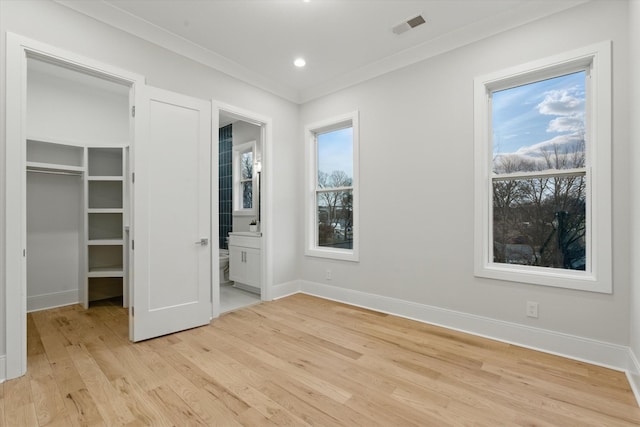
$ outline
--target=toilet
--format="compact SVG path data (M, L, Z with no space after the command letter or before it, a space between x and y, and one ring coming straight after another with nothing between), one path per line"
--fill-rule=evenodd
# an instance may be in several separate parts
M225 249L219 249L219 277L220 285L224 285L232 283L229 279L229 251Z

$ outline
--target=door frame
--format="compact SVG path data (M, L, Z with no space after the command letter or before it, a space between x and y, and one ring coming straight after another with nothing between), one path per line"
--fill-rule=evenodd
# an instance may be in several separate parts
M273 222L271 197L273 177L271 168L273 144L272 135L273 121L271 117L218 101L212 99L212 126L214 134L211 160L212 164L212 191L214 195L211 202L212 234L212 244L218 244L219 230L218 225L219 219L217 194L218 190L219 120L221 112L243 121L260 126L262 143L261 196L260 212L262 237L261 260L262 269L261 276L261 301L269 301L273 300L273 267L272 263L273 255ZM218 269L218 259L213 258L212 263L212 318L217 318L220 314L220 287ZM219 247L217 251L212 250L212 257L219 257Z
M1 279L5 290L5 367L0 362L0 380L16 378L25 374L27 365L26 297L27 293L26 266L26 134L27 57L45 61L96 77L125 84L130 87L130 102L131 106L136 86L145 84L144 76L125 70L31 39L7 31L6 38L6 123L4 169L5 174L4 236L4 275ZM130 120L130 146L133 147L133 120Z

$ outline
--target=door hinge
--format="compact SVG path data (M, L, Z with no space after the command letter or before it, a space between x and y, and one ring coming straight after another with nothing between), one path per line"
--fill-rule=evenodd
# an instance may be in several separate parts
M134 306L131 306L131 315L132 317L135 316L135 310Z
M132 175L132 183L135 183L135 172L133 172Z
M135 116L136 107L134 106L133 105L131 111L132 117L136 117Z
M134 250L135 248L134 240L132 240L131 243L131 249Z
M26 249L23 249L23 257L26 257Z

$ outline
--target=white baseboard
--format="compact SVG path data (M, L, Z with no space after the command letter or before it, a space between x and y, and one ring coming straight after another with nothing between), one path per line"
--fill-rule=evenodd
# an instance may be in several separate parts
M636 399L640 406L640 360L629 347L558 332L493 319L461 312L363 292L307 281L301 280L284 283L273 287L272 299L279 299L299 292L319 297L394 315L467 333L581 361L625 372Z
M7 376L6 367L6 355L1 355L0 358L0 383L2 383L6 380Z
M27 297L27 312L31 312L79 303L79 295L78 290L71 290L69 291L60 292L31 296Z
M274 300L283 298L300 292L300 281L296 280L288 282L272 286L271 291L271 296Z
M234 282L233 287L249 292L259 295L261 294L261 289L257 287L238 282Z
M640 406L640 363L637 357L629 347L628 354L628 367L626 371L627 377L635 396L638 403Z
M300 281L300 292L308 294L419 321L508 343L622 371L629 372L629 347L613 344L553 331L493 319L452 310L337 287L309 281Z

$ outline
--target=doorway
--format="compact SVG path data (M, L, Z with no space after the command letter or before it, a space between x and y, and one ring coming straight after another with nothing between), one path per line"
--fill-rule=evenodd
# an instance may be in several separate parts
M269 172L271 119L233 106L214 103L214 124L218 125L218 137L213 144L213 162L217 161L218 171L212 178L212 187L218 190L217 204L212 206L213 219L212 230L218 230L217 239L218 251L212 251L214 257L218 254L218 260L214 259L212 265L219 266L219 270L213 272L213 317L269 299L270 269L270 207L268 202L270 179Z
M5 296L6 379L22 376L26 371L26 336L28 240L27 231L27 185L34 188L34 177L47 177L52 172L60 172L67 182L58 179L58 187L66 187L64 194L73 196L74 201L82 200L80 206L85 208L86 189L79 195L77 179L88 181L87 157L90 146L112 145L116 138L121 147L130 143L129 102L133 88L144 83L144 77L18 35L7 33L6 111L5 190L6 197L4 230L6 249L4 278ZM102 85L101 96L106 103L94 110L93 117L77 116L73 121L73 116L78 113L77 108L68 110L59 106L71 104L63 96L58 104L30 100L29 76L34 70L42 73L42 92L48 95L39 99L55 99L55 90L60 88L60 79L71 73L78 79ZM53 295L65 299L58 304L66 304L68 297L80 302L86 301L86 257L87 241L78 237L87 235L87 210L78 213L80 219L73 222L59 222L59 226L67 232L71 226L84 228L69 232L63 237L68 245L65 251L49 251L53 256L63 252L65 256L81 253L77 263L75 285L68 289L57 289ZM121 113L125 125L105 129L105 125L96 125L93 119L98 118L104 113L97 110L107 106L123 105ZM106 226L111 234L119 223L111 215ZM110 90L117 87L114 103L108 101ZM29 235L32 243L37 239L41 244L43 235ZM55 115L71 112L66 122ZM88 102L93 97L90 89L83 94ZM98 135L89 142L84 137L88 134ZM56 263L50 263L49 268L61 270ZM115 138L113 132L116 128L123 131ZM53 85L46 82L49 78L58 79ZM74 277L66 279L59 275L64 282L74 281ZM40 114L44 114L41 120L32 120ZM102 135L111 140L106 145ZM44 222L37 219L32 225ZM37 227L31 227L31 231L39 231ZM42 302L41 297L31 301ZM46 190L39 193L49 195Z
M6 359L0 358L0 367L8 380L24 375L27 367L26 329L27 291L27 167L50 172L63 166L61 173L83 174L84 182L82 225L83 245L74 245L83 253L78 272L84 282L92 276L101 279L120 276L121 290L125 279L136 285L122 296L130 296L129 314L130 340L137 341L209 323L212 314L210 229L211 223L210 159L212 119L211 102L145 85L143 76L7 32L5 187L4 230L5 242L5 267L3 280L5 285L4 318ZM60 136L50 135L58 123L54 119L42 127L45 139L29 135L27 112L28 60L36 60L75 72L80 77L122 85L126 90L121 114L126 124L121 127L123 138L109 141L67 135L59 145ZM112 129L101 132L79 116L68 129L93 131L99 138L108 135ZM33 157L29 160L28 154L55 155L55 167ZM81 300L86 300L86 286L77 286L76 295L85 292ZM177 174L166 174L167 170L175 170L176 163L182 167ZM41 142L63 146L53 151ZM127 211L127 202L136 207L130 216ZM178 274L183 286L174 287ZM42 110L58 112L55 105ZM183 224L188 224L190 233L185 233ZM125 221L126 217L131 219L130 230ZM168 268L174 276L164 274ZM158 237L170 243L159 242Z

